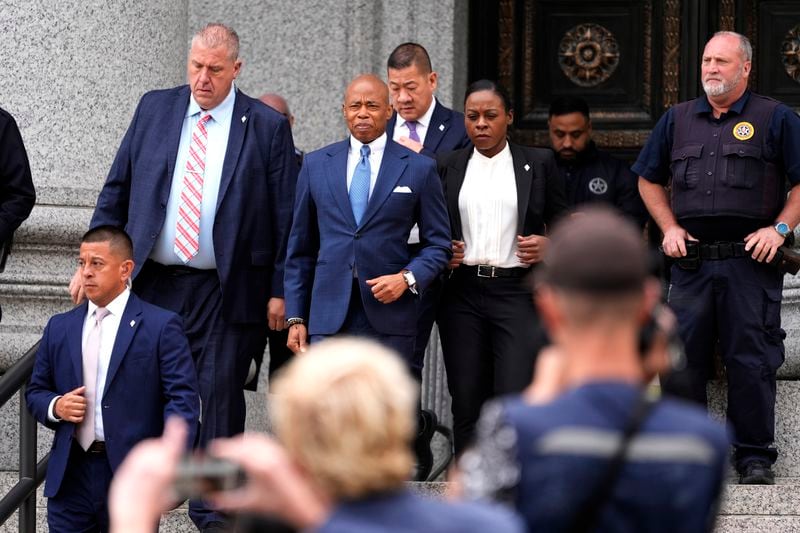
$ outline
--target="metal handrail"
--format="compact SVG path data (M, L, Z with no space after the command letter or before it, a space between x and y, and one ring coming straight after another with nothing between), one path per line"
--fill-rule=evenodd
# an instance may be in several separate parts
M20 403L19 460L19 480L0 501L0 526L18 509L19 511L18 532L23 533L36 533L36 490L45 477L49 453L37 464L37 426L36 421L26 407L25 394L26 388L31 376L39 343L37 342L10 368L0 378L0 407L4 406L18 390Z

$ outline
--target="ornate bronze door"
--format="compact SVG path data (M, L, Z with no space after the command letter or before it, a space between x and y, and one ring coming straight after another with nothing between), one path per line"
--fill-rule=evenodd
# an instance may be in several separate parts
M700 91L699 78L700 58L705 41L717 30L733 30L746 34L753 43L754 55L751 87L758 92L778 99L796 108L800 107L800 2L795 0L522 0L470 0L469 80L485 77L496 79L510 90L515 104L515 139L526 144L547 145L547 110L551 101L560 95L579 95L587 100L591 108L595 139L599 145L613 150L623 157L634 159L655 123L665 110L679 101L695 97Z

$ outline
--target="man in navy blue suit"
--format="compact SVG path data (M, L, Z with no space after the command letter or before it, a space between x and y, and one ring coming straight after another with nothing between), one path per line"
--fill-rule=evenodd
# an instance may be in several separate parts
M188 60L188 85L149 92L142 97L100 194L91 226L107 224L125 228L133 239L135 262L133 289L141 298L181 314L196 366L203 407L200 446L214 438L241 433L245 422L244 386L252 358L265 349L267 326L278 331L284 327L283 268L297 168L288 120L278 112L238 90L233 83L241 69L238 35L222 24L209 24L193 37ZM190 515L201 530L224 529L226 518L195 501L190 504ZM73 283L73 294L79 297L78 283Z
M113 226L102 226L85 233L80 249L79 269L88 301L68 312L54 316L45 329L26 396L29 409L40 422L56 432L48 466L44 494L48 499L48 523L50 532L109 531L106 497L113 473L133 446L141 440L161 435L166 417L175 415L185 420L189 429L189 444L197 431L200 408L198 387L188 343L178 315L142 301L127 288L134 267L132 243L125 232Z
M417 326L417 297L447 265L450 255L449 223L440 182L432 159L420 156L386 138L386 124L392 113L387 86L374 75L363 75L354 79L347 88L343 104L343 113L351 133L350 138L307 154L297 182L294 217L289 240L285 274L286 308L290 328L288 345L296 352L304 350L309 334L311 342L339 333L372 337L397 351L410 366L412 360ZM406 243L414 223L419 224L420 250L412 256Z
M390 55L387 64L388 85L395 112L387 124L387 134L393 140L418 153L436 159L436 155L463 148L471 144L466 132L463 114L443 106L434 96L438 81L438 74L433 70L429 55L425 48L418 43L408 42L396 47ZM420 382L425 352L434 322L441 284L436 280L422 294L418 303L418 329L415 351L411 371ZM414 227L408 243L415 253L419 247L418 230Z
M390 55L387 62L388 84L395 112L387 125L387 134L395 141L418 153L436 159L436 155L463 148L471 144L466 132L463 114L445 107L434 96L438 81L438 75L432 68L430 57L426 49L418 43L408 42L396 47ZM410 367L413 376L421 383L425 354L435 319L441 291L441 280L437 277L420 296L417 302L418 306L417 333L413 358ZM434 463L429 443L438 422L434 411L420 409L415 449L418 461L415 479L425 481ZM416 253L421 246L416 225L410 233L409 244L412 253Z

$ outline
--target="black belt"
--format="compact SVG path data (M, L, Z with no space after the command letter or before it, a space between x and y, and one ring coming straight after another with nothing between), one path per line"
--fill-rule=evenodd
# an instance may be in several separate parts
M93 441L87 450L84 450L76 438L73 441L73 445L76 449L83 453L96 454L102 454L106 453L106 443L103 441Z
M198 275L207 275L215 272L215 269L199 269L185 265L165 265L152 260L148 259L146 264L148 264L159 271L165 274L175 276Z
M745 257L751 254L745 250L745 242L716 242L712 244L707 244L701 243L699 246L699 257L703 260L723 260L733 258Z
M516 278L523 277L529 273L531 269L521 267L505 268L488 265L469 265L461 264L454 272L456 273L461 272L465 274L476 276L482 278L496 278L503 277Z

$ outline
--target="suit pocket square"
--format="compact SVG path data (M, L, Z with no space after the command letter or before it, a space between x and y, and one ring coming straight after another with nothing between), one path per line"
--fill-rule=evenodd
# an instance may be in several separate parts
M393 191L393 193L405 193L409 194L413 192L412 191L408 186L397 186Z

